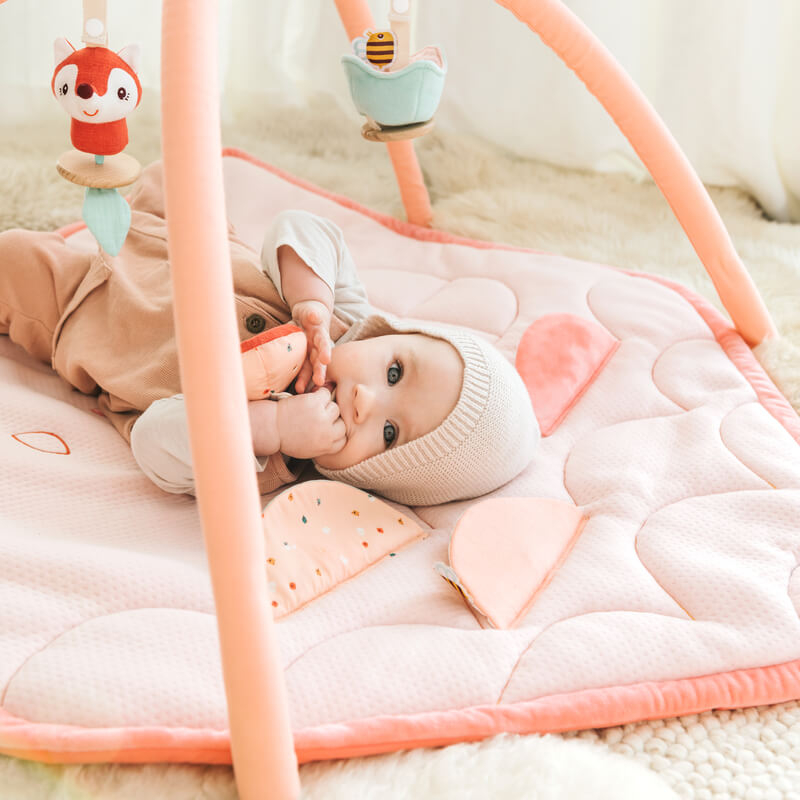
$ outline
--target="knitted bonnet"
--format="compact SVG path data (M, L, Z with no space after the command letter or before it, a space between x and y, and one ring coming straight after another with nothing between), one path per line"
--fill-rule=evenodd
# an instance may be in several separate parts
M482 495L510 481L531 462L540 434L527 390L518 373L503 355L489 343L461 329L440 327L426 322L397 319L375 314L355 323L336 344L392 334L419 333L447 341L456 349L464 364L462 388L455 407L442 423L431 432L343 469L316 468L324 476L375 492L391 500L413 506L438 504Z

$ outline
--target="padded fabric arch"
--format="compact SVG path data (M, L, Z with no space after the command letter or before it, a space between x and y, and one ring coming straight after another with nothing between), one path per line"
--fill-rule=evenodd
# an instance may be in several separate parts
M177 340L200 513L216 609L233 756L238 789L243 800L267 795L281 799L298 796L300 788L283 673L279 661L266 575L262 567L266 558L261 524L259 494L252 466L252 448L234 307L222 172L217 57L217 4L212 0L164 0L162 20L162 140L167 214Z
M737 254L719 215L702 183L676 141L641 91L606 48L576 16L558 0L495 0L536 33L578 76L609 113L641 159L665 197L709 274L720 298L738 331L751 347L770 337L777 337L777 330L750 276Z

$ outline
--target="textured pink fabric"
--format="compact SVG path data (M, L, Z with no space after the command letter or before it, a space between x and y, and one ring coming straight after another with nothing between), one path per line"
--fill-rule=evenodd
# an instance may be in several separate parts
M533 321L553 312L574 314L603 326L621 344L552 434L543 440L538 459L496 496L570 499L589 519L568 556L513 631L485 630L456 593L433 571L466 504L399 511L430 527L431 533L283 618L278 627L299 759L325 758L452 742L507 731L546 731L614 724L709 709L778 702L800 695L797 545L798 494L796 418L727 321L688 290L600 265L465 240L389 220L238 156L224 159L230 216L250 246L257 246L265 221L282 206L300 207L329 216L342 226L371 298L379 308L438 321L451 312L453 295L470 314L465 321L513 360L519 340ZM6 388L0 416L10 435L0 439L0 471L6 492L0 499L0 603L15 610L0 627L0 676L4 690L0 750L54 760L225 760L228 745L212 606L192 500L163 496L138 473L123 442L91 410L94 399L63 391L58 378L17 359L0 337L0 372ZM38 430L58 435L71 453L32 448L22 435ZM83 231L69 238L79 248L91 237ZM120 691L120 677L133 680L134 693Z
M627 274L652 280L670 288L690 302L705 321L728 356L750 383L762 404L800 445L800 418L786 398L780 392L759 363L751 350L726 319L706 300L681 284L663 277L649 274L627 271Z
M800 660L756 669L742 670L685 680L648 683L549 697L509 706L490 705L463 710L387 716L326 725L294 734L298 763L378 754L416 747L434 747L489 737L501 733L548 733L585 728L610 727L640 720L665 718L717 708L735 708L794 700L800 680ZM3 753L20 758L52 763L79 763L110 762L143 763L161 761L208 764L231 764L229 732L204 729L149 728L83 729L67 725L31 723L14 717L0 708L0 727L3 731Z

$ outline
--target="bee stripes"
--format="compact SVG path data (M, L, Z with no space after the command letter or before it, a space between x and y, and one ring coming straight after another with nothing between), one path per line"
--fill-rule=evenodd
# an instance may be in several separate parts
M370 33L367 40L366 49L366 56L368 61L375 66L383 67L391 64L394 58L394 52L395 46L393 33L386 31Z

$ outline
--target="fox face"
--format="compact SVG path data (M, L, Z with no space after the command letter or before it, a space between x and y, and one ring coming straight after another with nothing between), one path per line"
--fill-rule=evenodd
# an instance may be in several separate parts
M139 57L139 45L129 45L117 53L103 47L86 47L76 50L66 39L58 38L54 44L56 66L51 83L52 90L60 104L74 121L92 124L103 124L123 120L139 103L141 96L141 85L136 73Z

